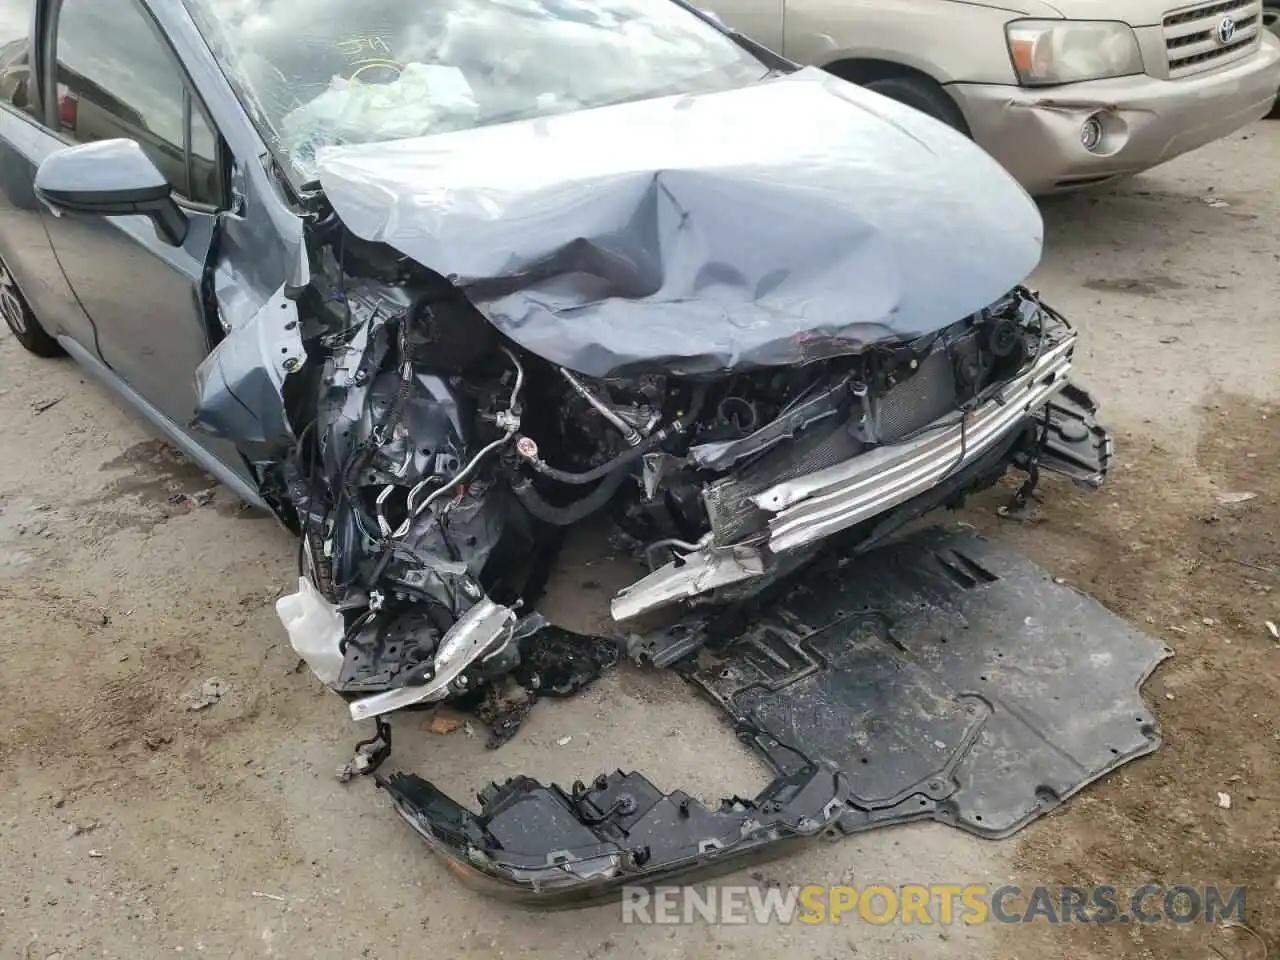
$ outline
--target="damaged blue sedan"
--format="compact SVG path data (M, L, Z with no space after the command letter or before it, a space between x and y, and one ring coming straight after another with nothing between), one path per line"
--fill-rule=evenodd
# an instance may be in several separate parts
M535 606L565 529L603 516L648 572L612 598L612 618L640 639L630 652L660 665L686 661L708 642L710 619L774 592L832 548L852 557L877 545L909 521L1023 470L1015 509L1047 468L1096 487L1107 473L1112 446L1087 393L1069 381L1076 331L1023 283L1040 258L1043 228L1036 206L988 155L938 121L834 77L789 63L676 0L371 0L357 4L317 0L0 0L0 143L5 209L0 220L0 306L15 337L37 355L71 354L243 499L272 510L299 538L299 589L278 608L298 653L376 734L355 757L352 773L373 772L390 749L389 714L452 700L488 719L500 743L534 699L577 691L619 655L612 640L574 635L542 619ZM853 808L847 778L827 765L781 762L766 794L710 810L620 772L563 791L523 778L485 789L476 815L409 774L382 779L405 819L464 872L538 898L655 879L824 831ZM806 751L764 736L765 749Z

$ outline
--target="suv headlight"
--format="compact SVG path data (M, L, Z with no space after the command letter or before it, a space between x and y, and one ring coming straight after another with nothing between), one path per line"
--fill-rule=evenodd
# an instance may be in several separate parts
M1060 84L1138 74L1145 72L1135 33L1126 23L1104 21L1036 20L1017 20L1006 24L1007 42L1014 67L1021 84L1031 86Z

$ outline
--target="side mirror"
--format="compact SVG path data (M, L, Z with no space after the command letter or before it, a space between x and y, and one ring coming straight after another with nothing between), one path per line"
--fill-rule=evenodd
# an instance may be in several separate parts
M160 238L174 246L181 245L187 233L187 218L171 197L171 187L152 161L135 141L127 139L109 139L60 149L46 157L37 170L34 184L37 195L54 209L101 216L144 215L151 219Z

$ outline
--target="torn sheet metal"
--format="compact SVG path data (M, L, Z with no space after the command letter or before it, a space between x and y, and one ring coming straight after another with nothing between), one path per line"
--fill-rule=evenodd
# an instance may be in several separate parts
M1039 260L1043 227L1037 207L996 162L954 131L920 113L814 69L807 69L731 91L656 99L409 140L327 148L319 153L319 179L334 209L354 234L389 245L455 282L497 327L527 350L592 377L657 368L668 374L706 373L756 365L785 365L860 352L870 343L929 334L988 305L1028 275Z
M214 436L231 440L252 460L263 460L283 455L295 439L286 414L282 395L285 378L300 369L307 359L302 343L297 306L280 287L251 319L231 331L198 366L195 376L197 407L193 425Z
M596 900L627 884L652 883L738 868L747 860L773 856L804 840L924 819L936 820L988 838L1007 836L1125 762L1155 750L1161 741L1155 718L1139 693L1142 683L1171 651L1031 562L973 534L931 528L853 559L831 556L829 565L755 610L730 612L706 625L705 643L676 668L727 712L740 737L758 750L778 776L755 799L727 798L711 810L679 791L665 795L641 774L616 771L564 789L521 776L480 790L478 813L462 807L421 777L400 772L379 780L406 821L463 876L495 894L547 904Z
M509 608L484 596L458 618L442 638L430 669L410 683L354 701L349 708L353 720L363 720L416 704L443 699L466 669L477 661L495 656L514 638L517 615Z

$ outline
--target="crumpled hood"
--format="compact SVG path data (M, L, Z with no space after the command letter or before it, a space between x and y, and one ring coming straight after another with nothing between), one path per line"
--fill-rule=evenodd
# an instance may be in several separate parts
M708 373L760 365L790 364L861 351L874 342L930 333L988 305L1027 276L1039 260L1043 229L1037 206L994 160L964 137L918 112L811 68L727 92L656 99L430 137L321 150L318 179L339 216L356 236L385 243L454 281L506 336L549 361L595 377L660 368L676 374Z

